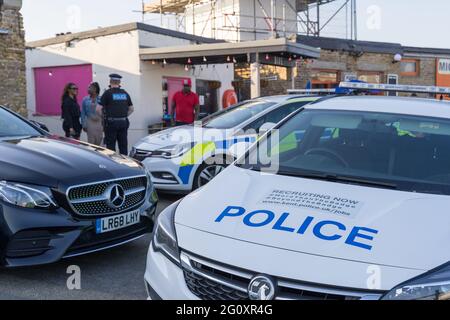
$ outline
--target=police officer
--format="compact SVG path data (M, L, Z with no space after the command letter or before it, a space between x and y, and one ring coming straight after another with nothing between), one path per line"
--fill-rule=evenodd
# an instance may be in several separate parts
M122 76L115 74L110 74L110 88L102 96L100 104L103 106L105 138L106 147L111 150L116 151L116 143L118 143L120 153L124 155L128 155L128 134L129 122L128 117L133 113L134 109L130 95L126 91L121 88L121 82Z

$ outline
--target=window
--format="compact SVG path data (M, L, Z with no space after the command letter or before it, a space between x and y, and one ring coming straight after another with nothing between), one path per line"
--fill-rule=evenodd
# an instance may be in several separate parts
M285 105L281 106L261 117L245 127L244 130L245 131L252 129L258 132L261 126L266 123L278 123L292 113L296 111L302 107L306 104L312 101L303 101L301 102L289 103Z
M26 136L32 136L41 135L41 133L24 121L18 117L11 113L1 108L0 109L0 139L3 138L17 137Z
M314 82L329 83L329 82L336 83L337 81L337 72L312 70L312 76L311 74L312 79Z
M384 187L403 191L450 195L450 149L450 121L446 119L363 111L331 111L325 110L306 110L294 116L279 128L279 141L269 137L260 141L257 149L253 149L239 166L254 170L264 170L276 167L274 173L296 176L312 174L316 177L345 177L350 181L364 185ZM265 158L264 150L268 151L269 159Z
M363 81L369 83L374 83L379 84L383 82L382 79L382 73L374 72L362 72L364 73L359 73L358 78L358 80Z
M402 77L403 76L418 76L419 74L419 60L411 59L405 59L400 62L400 68Z
M207 128L224 129L229 129L235 127L240 124L248 120L254 116L262 112L276 103L272 102L269 102L262 100L253 100L225 110L211 116L203 120L203 126Z
M312 70L311 73L311 80L313 88L334 88L340 81L340 76L338 71L330 70Z

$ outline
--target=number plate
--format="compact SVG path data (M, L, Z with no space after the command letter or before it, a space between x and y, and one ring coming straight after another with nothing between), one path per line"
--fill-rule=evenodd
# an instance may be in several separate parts
M140 223L140 211L134 211L118 215L100 219L96 219L96 233L98 234L105 233L117 230L133 225Z

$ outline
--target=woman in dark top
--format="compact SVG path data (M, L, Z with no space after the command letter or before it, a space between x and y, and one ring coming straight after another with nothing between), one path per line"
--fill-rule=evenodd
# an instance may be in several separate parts
M65 86L64 91L62 98L62 107L63 129L65 132L66 137L70 137L79 140L81 135L82 127L80 120L81 113L79 104L77 103L78 87L74 83L70 83Z

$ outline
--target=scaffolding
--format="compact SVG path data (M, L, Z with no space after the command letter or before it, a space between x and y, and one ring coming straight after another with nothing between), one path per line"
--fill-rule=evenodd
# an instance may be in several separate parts
M321 36L323 30L333 22L341 12L345 15L344 21L345 25L345 38L357 40L357 13L356 0L318 0L314 1L308 0L297 0L297 8L298 16L297 14L300 30L300 34L311 36ZM323 13L323 7L332 3L336 5L325 15Z
M343 38L357 40L357 13L356 0L250 0L246 0L245 4L252 3L254 9L252 13L242 14L239 9L234 10L235 5L239 0L232 1L233 5L233 12L221 13L217 5L218 1L212 0L155 0L148 3L143 3L143 14L158 14L160 18L160 24L163 25L163 18L167 16L175 17L176 30L188 32L201 36L219 37L219 31L254 34L256 39L258 34L268 34L274 38L294 33L310 36L322 36L332 26L334 33ZM195 15L198 7L209 8L209 13L200 18ZM338 18L340 23L337 27L332 25ZM217 19L221 19L223 25L217 26ZM287 25L292 27L287 31ZM189 25L185 22L189 18Z
M176 14L180 14L184 13L186 6L198 3L205 2L201 0L155 0L148 4L144 4L144 11L147 13L156 13L163 14L167 13Z

